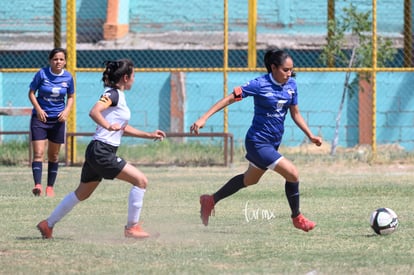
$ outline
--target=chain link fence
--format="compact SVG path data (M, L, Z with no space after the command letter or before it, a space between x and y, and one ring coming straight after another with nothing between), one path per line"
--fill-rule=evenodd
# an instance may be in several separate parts
M412 16L411 1L348 1L318 0L304 4L300 1L239 1L235 0L215 1L195 1L188 7L177 1L80 1L17 1L2 3L0 9L0 119L1 143L28 139L25 135L5 135L10 131L29 131L29 120L26 109L31 107L27 96L28 86L34 74L40 67L47 66L47 54L54 46L67 47L70 58L76 58L73 72L76 76L76 108L73 116L75 128L68 132L86 133L93 132L95 125L88 115L89 109L97 100L103 88L100 80L104 61L110 59L131 58L136 66L136 81L132 90L126 94L133 115L130 124L145 131L151 131L158 128L171 133L187 133L190 125L215 102L232 89L265 72L262 60L266 49L277 48L287 50L293 57L297 74L300 109L312 130L322 136L326 143L323 153L334 154L337 148L345 150L366 145L375 151L377 145L391 145L406 152L414 149L413 127L414 119L414 99L408 87L412 80ZM234 135L234 148L242 148L244 135L252 118L253 102L247 99L212 117L204 129L206 133L228 132ZM303 135L288 117L283 146L294 147L308 143ZM183 138L169 139L176 145L191 141L203 144L218 144L223 147L223 137ZM359 19L360 25L353 25L356 29L344 29L350 18ZM177 162L168 152L159 157L159 162ZM79 147L88 142L89 136L77 136ZM142 142L125 138L125 144L137 144ZM76 38L74 46L67 37L74 33ZM79 153L72 162L80 162L82 157ZM76 7L75 13L68 12L68 6ZM328 22L337 22L336 27Z

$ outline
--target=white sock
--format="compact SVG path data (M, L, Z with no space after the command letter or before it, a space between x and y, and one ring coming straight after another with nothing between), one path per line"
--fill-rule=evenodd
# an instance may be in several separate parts
M58 205L51 214L50 216L47 220L49 228L50 227L52 227L58 222L67 214L71 211L76 204L80 202L73 191L64 197L64 198Z
M128 213L127 226L128 228L132 226L137 224L139 221L141 210L143 205L143 201L144 195L146 190L138 187L137 186L133 186L130 191L128 205Z

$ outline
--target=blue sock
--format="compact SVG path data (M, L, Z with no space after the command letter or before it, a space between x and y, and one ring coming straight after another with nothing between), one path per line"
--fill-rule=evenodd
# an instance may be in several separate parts
M42 162L33 161L32 164L32 169L33 179L35 184L41 184L42 172Z

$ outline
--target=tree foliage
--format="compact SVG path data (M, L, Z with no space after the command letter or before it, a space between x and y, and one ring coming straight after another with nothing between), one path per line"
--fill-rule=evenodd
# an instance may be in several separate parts
M350 50L355 48L356 54L352 67L359 68L368 68L372 67L372 56L373 52L372 33L371 11L361 12L357 10L356 6L351 3L349 7L343 8L343 14L335 20L328 20L328 32L333 34L327 38L327 43L322 52L321 57L324 63L328 63L329 58L333 57L334 63L333 65L337 67L348 67L350 62ZM384 37L377 34L377 67L383 67L388 62L393 60L397 49L392 47L392 42L390 38Z

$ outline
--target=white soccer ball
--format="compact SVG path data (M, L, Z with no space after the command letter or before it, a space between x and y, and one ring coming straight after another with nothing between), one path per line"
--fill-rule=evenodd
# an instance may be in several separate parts
M379 235L387 235L393 233L397 228L399 224L399 223L397 215L392 209L388 208L379 208L377 209L371 213L370 220L370 224L375 233Z

